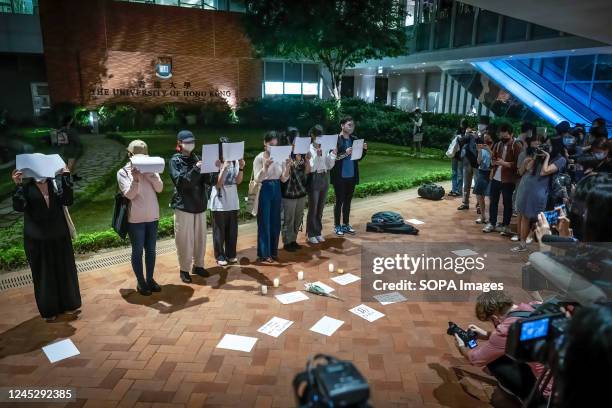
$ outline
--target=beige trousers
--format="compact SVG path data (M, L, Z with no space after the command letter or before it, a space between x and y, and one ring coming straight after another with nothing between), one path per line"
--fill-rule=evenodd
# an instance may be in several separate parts
M207 228L206 223L206 212L196 214L175 210L174 213L174 224L175 242L180 269L181 271L190 272L192 265L196 267L204 267L204 259L205 257Z

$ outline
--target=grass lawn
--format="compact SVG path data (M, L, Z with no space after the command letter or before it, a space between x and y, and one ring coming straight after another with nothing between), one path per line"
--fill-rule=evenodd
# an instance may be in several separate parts
M450 162L442 158L442 152L434 149L424 149L424 153L429 158L417 158L409 156L410 151L408 147L398 146L381 143L369 143L369 151L367 157L360 162L361 184L370 182L415 179L428 173L450 170ZM113 205L113 198L116 191L116 185L112 184L89 202L81 204L71 209L72 216L79 233L86 233L109 229ZM233 141L245 140L245 152L247 167L245 173L245 179L239 187L240 201L244 205L243 198L247 195L248 183L251 173L253 159L261 150L263 146L263 131L259 130L231 129L220 130L211 130L195 131L198 145L216 142L220 136L227 136ZM167 131L151 131L147 132L125 132L121 134L128 140L140 139L145 141L149 147L149 154L163 157L167 159L174 153L175 140L175 133ZM161 215L171 215L172 211L168 206L172 193L172 183L166 169L162 176L164 183L164 190L159 196Z

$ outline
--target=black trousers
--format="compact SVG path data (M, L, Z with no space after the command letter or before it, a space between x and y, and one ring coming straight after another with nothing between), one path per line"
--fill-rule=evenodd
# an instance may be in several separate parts
M44 240L38 240L25 237L24 242L24 248L32 273L36 303L41 316L47 318L55 316L64 312L81 308L81 299L72 243L69 236L59 238Z
M506 356L502 356L487 365L489 372L496 378L503 388L509 391L523 401L529 396L536 383L536 379L529 366L525 363L520 363L513 360Z
M512 203L512 197L515 187L515 183L503 183L497 180L491 180L490 187L489 222L494 226L496 225L498 214L498 206L501 193L503 200L503 220L502 224L505 226L509 226L511 221L513 208Z
M214 255L216 259L223 257L227 259L236 258L236 252L238 228L238 211L234 210L232 211L212 211L213 243L214 251Z
M335 194L334 217L335 226L349 224L351 203L356 185L354 178L341 178L333 183ZM342 214L342 223L340 223L340 217Z

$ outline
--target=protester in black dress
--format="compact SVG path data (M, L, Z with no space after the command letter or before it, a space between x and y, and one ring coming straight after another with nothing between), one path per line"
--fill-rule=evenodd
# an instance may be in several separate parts
M81 300L78 279L70 233L63 206L71 206L73 199L72 183L69 171L65 168L63 174L54 179L22 180L22 173L15 170L12 175L17 188L13 196L13 209L24 214L24 248L32 273L36 303L42 317L49 321L55 319L60 313L72 313L81 307Z

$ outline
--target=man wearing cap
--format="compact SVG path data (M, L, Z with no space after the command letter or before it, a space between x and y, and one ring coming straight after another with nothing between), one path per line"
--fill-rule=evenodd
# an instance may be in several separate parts
M174 211L174 224L175 240L180 269L180 277L183 282L188 283L192 281L189 271L195 274L206 277L208 274L204 267L206 236L206 213L209 191L212 184L210 174L201 174L201 161L194 152L195 144L195 138L192 132L188 130L181 130L177 135L177 152L170 160L170 175L174 185L174 193L170 204Z
M137 168L133 166L130 159L126 165L117 172L117 179L120 191L129 200L128 215L128 233L132 247L131 264L137 279L137 290L141 295L148 296L153 292L158 292L162 290L153 278L156 254L156 245L159 215L159 208L157 196L163 189L163 183L158 173L141 173ZM128 158L148 155L148 149L146 143L141 140L134 140L127 146ZM146 277L143 273L143 264L142 260L143 248L145 253Z

